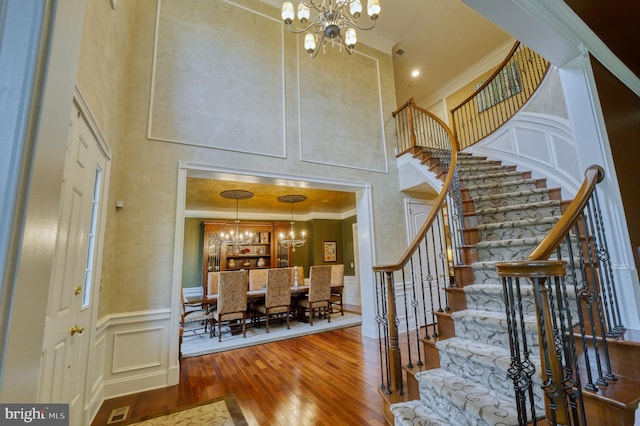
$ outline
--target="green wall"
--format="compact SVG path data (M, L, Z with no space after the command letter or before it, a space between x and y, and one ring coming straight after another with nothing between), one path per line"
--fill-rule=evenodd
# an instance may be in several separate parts
M182 282L182 286L186 288L202 286L202 273L203 267L202 263L203 255L203 242L202 244L203 234L202 219L190 218L185 218L184 234L183 257Z
M306 222L295 222L295 232L305 231L307 241L304 246L296 249L292 256L291 266L303 266L306 278L309 276L309 269L311 265L335 264L333 262L324 263L322 241L337 241L337 263L343 263L345 267L345 275L356 275L351 265L354 261L352 228L352 224L356 222L356 215L344 220L317 219ZM198 218L186 218L184 228L183 264L182 277L182 287L198 287L202 285L203 229L202 223L204 219Z

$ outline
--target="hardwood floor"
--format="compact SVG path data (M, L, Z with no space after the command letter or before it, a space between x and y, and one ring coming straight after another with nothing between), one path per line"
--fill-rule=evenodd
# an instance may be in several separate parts
M112 409L130 405L129 418L134 418L227 395L234 396L250 425L385 425L382 409L382 399L377 391L381 381L377 341L361 336L361 326L348 328L204 356L183 359L181 363L181 377L179 385L117 398L105 401L93 421L92 426L105 426Z

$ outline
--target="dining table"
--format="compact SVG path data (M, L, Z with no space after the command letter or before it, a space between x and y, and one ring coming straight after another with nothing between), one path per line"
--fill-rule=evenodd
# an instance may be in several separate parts
M216 304L218 299L218 294L211 294L204 297L193 297L187 299L187 305L207 306ZM247 290L247 305L250 305L265 298L267 289L262 287L261 289ZM292 302L292 306L296 305L295 299L299 296L306 295L309 290L309 285L302 285L300 286L295 286L291 287ZM332 286L331 289L335 292L342 292L344 287L345 286Z

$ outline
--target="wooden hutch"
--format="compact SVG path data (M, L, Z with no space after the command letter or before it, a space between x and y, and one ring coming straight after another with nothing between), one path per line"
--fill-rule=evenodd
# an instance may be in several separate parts
M203 284L206 285L208 272L248 269L290 267L291 249L281 247L278 240L280 233L286 234L289 229L289 222L240 222L238 228L239 233L249 232L251 236L248 243L239 245L224 242L224 235L236 230L236 225L234 221L212 220L203 222Z

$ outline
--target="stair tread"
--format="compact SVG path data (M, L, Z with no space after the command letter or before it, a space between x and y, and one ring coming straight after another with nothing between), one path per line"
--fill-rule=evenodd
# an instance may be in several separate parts
M518 424L517 410L514 398L508 398L481 385L469 381L443 369L433 369L417 374L416 376L420 384L422 398L422 386L429 388L441 398L445 398L449 401L462 413L467 414L475 419L481 419L488 424L493 425L502 424L500 425ZM455 422L456 418L449 420Z
M436 413L420 400L412 400L405 402L393 404L389 407L394 415L395 425L402 425L413 426L417 424L421 426L448 426L451 424L448 419L445 419ZM416 419L420 419L420 423L416 423Z

